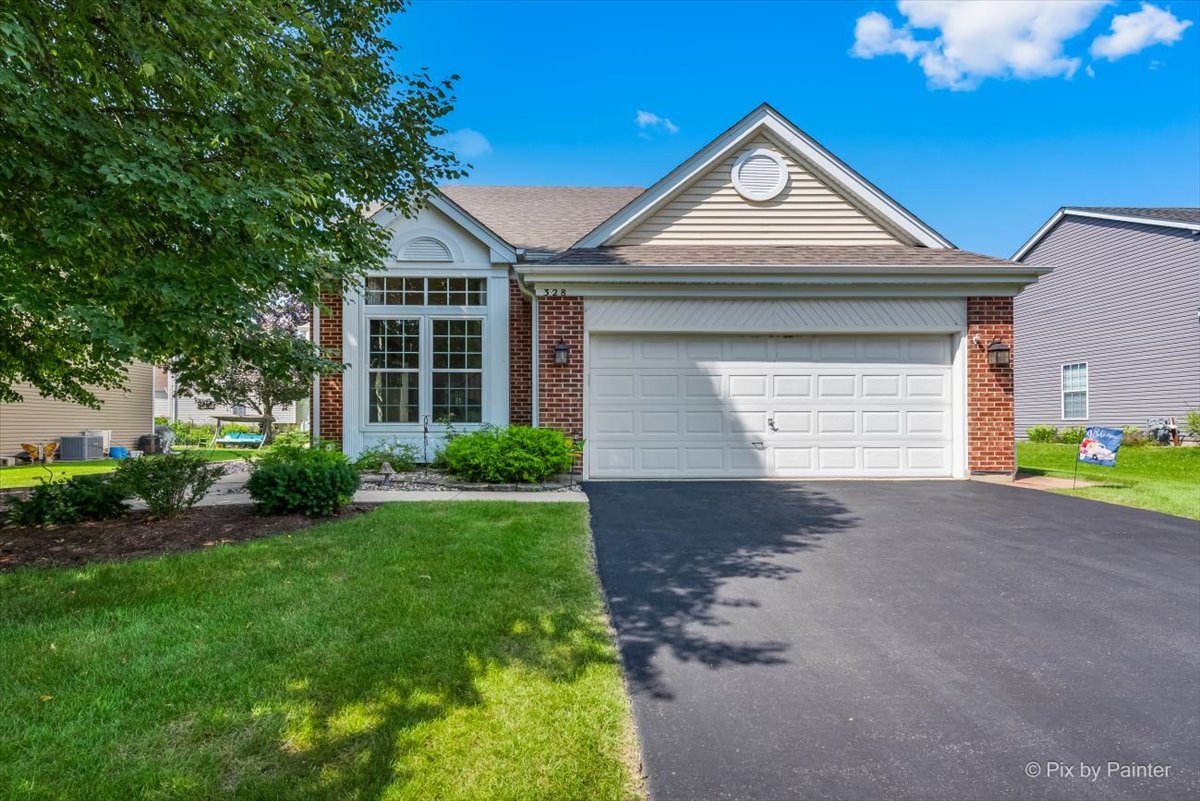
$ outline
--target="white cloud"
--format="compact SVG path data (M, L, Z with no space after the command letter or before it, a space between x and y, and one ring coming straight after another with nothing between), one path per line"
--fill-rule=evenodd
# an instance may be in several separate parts
M1082 61L1064 54L1064 43L1086 29L1110 0L1077 0L1073 2L1043 2L1039 0L900 0L897 8L906 19L899 29L885 15L872 11L857 19L852 54L863 59L895 54L919 63L931 87L970 91L988 77L1031 79L1052 76L1073 76ZM934 32L930 38L918 38L913 31L929 29Z
M436 138L435 142L438 146L451 150L460 158L476 158L492 152L492 147L489 141L482 133L470 128L462 128L457 130L448 132Z
M638 110L635 119L635 125L644 132L648 129L653 129L660 128L670 134L678 134L679 128L669 119L649 111Z
M1096 37L1091 46L1091 55L1113 61L1138 52L1155 44L1171 44L1180 40L1183 32L1194 23L1189 20L1181 21L1169 11L1143 1L1140 11L1115 16L1111 22L1111 34Z

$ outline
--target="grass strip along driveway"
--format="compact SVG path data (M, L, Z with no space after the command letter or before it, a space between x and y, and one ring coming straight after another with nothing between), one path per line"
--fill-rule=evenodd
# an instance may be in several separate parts
M631 764L636 750L619 667L593 572L586 507L577 504L396 503L361 516L296 533L184 555L74 568L19 570L0 579L0 798L490 799L543 798L623 799L639 796Z
M1058 491L1064 494L1151 510L1200 520L1200 447L1173 447L1143 446L1119 449L1116 467L1111 468L1079 463L1078 477L1089 482L1101 482L1096 486ZM1020 473L1072 478L1078 445L1021 442L1017 448Z

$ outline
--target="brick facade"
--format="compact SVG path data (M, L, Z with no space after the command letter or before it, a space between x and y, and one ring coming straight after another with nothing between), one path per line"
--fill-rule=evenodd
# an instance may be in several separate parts
M987 363L986 347L996 337L1013 347L1013 299L1008 297L976 297L967 299L967 331L968 347L967 362L968 470L974 473L1015 473L1014 404L1013 367L992 367ZM977 334L980 340L978 345L972 342ZM1017 358L1014 347L1011 356Z
M509 400L509 422L515 425L530 425L532 421L532 304L521 291L517 280L509 280Z
M318 437L341 445L343 438L343 373L319 378L319 420L314 421ZM319 321L319 345L326 350L328 357L334 360L340 360L342 355L343 331L343 302L341 296L335 293L322 293L321 301L329 310L320 312Z
M539 329L538 353L539 365L539 426L560 430L575 438L583 437L584 376L584 301L577 297L540 297L538 301ZM554 364L554 348L561 338L570 349L570 363L564 366Z

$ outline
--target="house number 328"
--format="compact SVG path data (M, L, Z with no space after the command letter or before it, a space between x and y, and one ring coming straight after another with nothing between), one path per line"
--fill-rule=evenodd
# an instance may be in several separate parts
M543 296L567 296L567 290L562 288L543 288Z

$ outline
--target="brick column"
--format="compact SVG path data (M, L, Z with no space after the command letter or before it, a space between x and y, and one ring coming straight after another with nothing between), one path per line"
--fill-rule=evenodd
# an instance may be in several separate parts
M531 425L532 421L532 303L521 293L517 280L509 279L509 385L510 398L509 421L515 425Z
M582 298L568 297L538 297L539 329L538 352L539 376L539 426L561 430L573 438L583 437L583 406L584 366L583 349L584 327L584 306ZM570 349L570 363L562 366L554 364L554 347L561 338Z
M321 376L318 383L320 419L313 421L318 437L337 443L340 447L343 442L343 374ZM340 361L342 357L343 329L343 298L337 293L322 293L321 300L328 310L319 312L319 344L331 360Z
M968 470L979 473L1015 473L1014 390L1012 367L992 367L987 363L986 347L996 336L1012 348L1012 359L1018 358L1013 337L1013 300L1009 297L976 297L967 299L967 360ZM980 340L978 346L972 341L977 334Z

